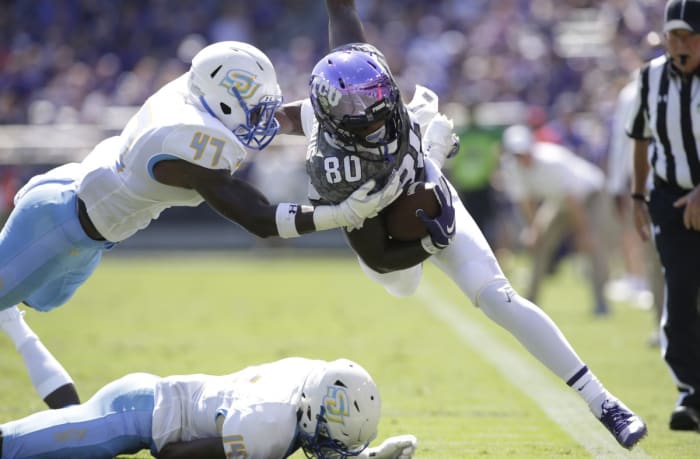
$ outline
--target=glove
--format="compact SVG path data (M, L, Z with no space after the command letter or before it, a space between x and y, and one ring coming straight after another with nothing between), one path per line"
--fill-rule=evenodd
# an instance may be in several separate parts
M388 179L384 187L376 192L369 194L375 185L375 180L370 180L353 192L350 196L340 203L334 206L323 206L317 207L314 213L314 220L317 230L328 229L334 227L345 227L350 231L361 228L365 219L375 217L382 210L399 197L402 192L401 177L398 172L394 172ZM333 223L329 225L323 207L327 207Z
M459 150L460 145L458 136L453 131L453 121L438 112L428 125L423 135L421 144L423 150L436 164L441 169L446 159L455 155Z
M359 455L360 458L367 459L411 459L417 447L417 440L415 436L407 433L406 435L396 436L388 438L377 447L368 448Z
M434 219L427 216L422 208L416 211L416 216L421 220L428 230L429 236L424 237L421 241L423 247L428 253L432 254L447 247L453 240L456 232L455 217L455 211L453 205L451 192L445 178L441 176L440 183L433 188L441 208L440 214Z

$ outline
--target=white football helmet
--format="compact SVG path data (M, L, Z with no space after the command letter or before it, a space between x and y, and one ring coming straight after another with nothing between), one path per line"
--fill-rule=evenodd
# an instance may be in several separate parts
M346 359L340 359L328 363L310 374L305 383L302 391L299 422L301 446L308 457L315 457L319 459L328 459L345 458L359 455L376 436L380 417L381 401L377 387L368 372L358 364Z
M281 92L272 63L264 53L250 44L234 41L225 41L208 45L195 55L190 68L189 89L192 97L201 104L204 109L230 129L245 146L258 150L263 149L274 138L280 125L273 115L282 103Z

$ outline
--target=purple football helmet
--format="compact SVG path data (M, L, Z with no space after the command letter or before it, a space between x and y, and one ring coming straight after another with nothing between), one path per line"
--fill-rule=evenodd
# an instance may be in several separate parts
M399 135L401 129L403 108L398 87L386 63L384 56L370 44L353 44L338 48L320 60L313 69L310 81L310 100L321 129L331 134L337 140L347 145L359 144L370 148L385 145L395 140Z

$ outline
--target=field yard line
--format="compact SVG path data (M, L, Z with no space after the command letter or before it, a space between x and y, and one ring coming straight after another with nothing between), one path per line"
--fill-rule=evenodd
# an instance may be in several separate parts
M470 320L459 306L449 301L442 299L438 291L424 278L416 296L435 315L456 331L460 338L474 350L478 351L483 358L488 361L516 388L534 400L549 417L596 458L615 458L624 457L651 458L639 445L633 451L628 452L619 446L605 428L595 420L585 403L563 383L559 383L548 375L545 367L531 359L524 358L511 350L484 327ZM465 307L474 307L465 300Z

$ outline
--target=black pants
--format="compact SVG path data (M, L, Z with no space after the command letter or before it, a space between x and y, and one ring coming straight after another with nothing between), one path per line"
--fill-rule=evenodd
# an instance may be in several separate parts
M683 225L683 208L675 208L672 203L689 191L677 189L657 179L650 197L649 209L654 228L655 242L663 268L666 286L665 311L665 321L661 322L668 345L664 348L664 358L671 371L682 397L681 404L700 409L700 241L700 231L688 230Z

